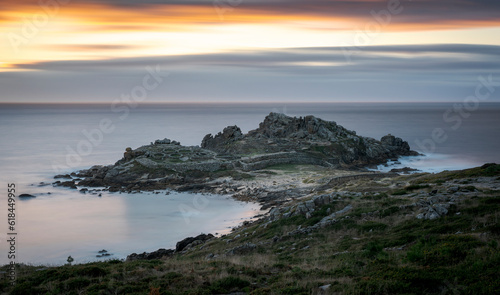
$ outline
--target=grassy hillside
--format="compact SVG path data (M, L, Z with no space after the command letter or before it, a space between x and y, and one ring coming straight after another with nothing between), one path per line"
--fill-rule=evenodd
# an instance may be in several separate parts
M125 262L114 260L105 262L47 268L21 265L17 267L18 280L15 287L10 287L7 277L1 280L0 289L3 293L18 294L227 294L237 292L252 294L493 294L500 290L499 268L500 262L500 176L500 165L486 165L482 167L456 172L445 172L438 174L422 174L400 177L384 187L377 181L363 183L363 187L377 186L377 192L344 193L333 202L318 207L309 216L299 215L278 218L272 222L268 217L243 226L228 235L214 239L173 256L160 259ZM418 219L415 201L440 194L450 197L447 215L431 220ZM353 209L336 216L333 224L303 233L296 230L310 227L332 212L340 210L350 204ZM334 190L348 190L356 192L359 185L350 183L322 193L330 193Z

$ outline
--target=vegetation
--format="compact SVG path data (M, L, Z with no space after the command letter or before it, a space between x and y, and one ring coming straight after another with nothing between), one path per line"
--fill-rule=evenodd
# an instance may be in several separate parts
M496 165L457 172L446 172L441 174L409 176L403 179L409 184L397 192L388 188L386 193L370 193L355 197L347 197L317 209L307 218L301 215L284 218L271 222L260 220L240 228L233 233L192 248L188 252L159 260L146 260L127 262L113 260L105 262L55 267L17 266L17 284L11 288L7 277L0 281L0 291L12 294L228 294L234 292L243 292L249 294L321 294L319 287L329 285L326 293L333 294L494 294L500 290L498 267L500 263L500 227L498 221L500 214L500 191L492 190L485 191L462 184L461 201L451 206L446 216L432 220L417 219L411 208L414 192L424 189L425 193L441 189L448 181L461 182L473 177L487 176L496 178L500 172ZM337 217L337 222L306 234L288 235L292 231L313 225L332 212L342 209L350 203L354 209ZM247 243L258 245L248 255L229 255L227 250ZM290 166L278 167L288 171Z

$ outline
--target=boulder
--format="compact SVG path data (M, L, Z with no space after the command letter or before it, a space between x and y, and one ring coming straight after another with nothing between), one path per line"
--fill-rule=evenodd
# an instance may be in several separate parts
M186 238L181 241L177 242L175 251L178 252L180 252L184 250L187 246L196 241L199 241L204 242L214 237L212 234L201 234L195 237L190 237Z

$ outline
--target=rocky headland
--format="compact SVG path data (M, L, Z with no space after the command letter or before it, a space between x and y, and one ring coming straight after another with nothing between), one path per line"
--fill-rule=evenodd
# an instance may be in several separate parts
M68 175L58 175L56 184L95 194L102 190L132 192L140 190L173 189L229 194L238 199L261 202L266 212L242 223L226 235L216 236L208 233L186 238L176 244L175 249L159 249L152 252L132 253L124 260L113 260L56 267L18 265L18 285L10 286L5 278L0 281L0 292L14 294L496 294L500 287L498 276L500 231L498 220L500 209L500 165L494 164L458 171L445 171L437 174L419 173L409 168L386 173L370 172L362 167L383 163L401 156L416 155L402 139L388 135L379 140L362 137L336 124L313 117L293 118L272 112L257 129L244 134L237 126L227 127L219 134L205 136L200 147L186 147L168 139L160 140L134 150L127 148L122 159L110 166L98 166ZM108 254L106 250L101 250L99 258Z
M265 201L269 193L293 188L299 190L304 187L295 177L285 179L274 177L275 184L265 185L265 173L276 173L271 170L266 172L268 168L290 165L310 165L324 172L325 178L306 187L326 185L337 177L365 177L374 178L398 175L369 172L366 167L384 163L402 156L418 156L417 152L411 150L407 142L390 134L383 137L379 140L361 136L333 122L327 121L311 116L297 118L271 112L257 128L244 134L238 126L228 126L221 132L215 135L208 134L203 139L200 146L183 146L179 142L167 139L159 140L135 149L127 148L122 158L113 165L105 166L97 166L67 175L59 175L55 178L69 177L69 181L59 180L54 184L72 188L83 187L84 192L94 188L112 191L128 192L165 189L200 192L233 194L237 197ZM256 184L260 179L264 182Z

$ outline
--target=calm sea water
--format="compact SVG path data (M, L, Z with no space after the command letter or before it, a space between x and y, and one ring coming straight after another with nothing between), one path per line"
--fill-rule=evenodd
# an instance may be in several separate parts
M95 254L103 248L114 254L110 258L122 258L131 253L174 247L177 240L204 232L227 232L230 227L258 213L258 205L237 202L226 196L203 196L192 194L165 193L119 194L103 193L102 197L82 194L76 191L48 186L39 186L40 182L51 183L55 174L83 169L98 164L112 164L121 158L126 147L136 148L165 137L179 141L185 145L199 145L204 135L218 132L228 125L237 125L245 132L257 127L267 114L273 111L295 116L315 115L327 120L332 120L362 135L379 139L389 133L406 139L412 148L425 153L424 157L402 159L400 166L409 166L431 172L472 167L489 162L500 162L500 104L482 104L479 109L471 112L450 112L454 104L336 104L172 104L112 107L108 105L14 105L0 104L0 188L1 194L0 231L1 239L0 264L8 263L7 254L7 183L16 183L18 193L36 194L37 198L16 203L16 262L62 264L70 254L78 262L97 260ZM379 167L386 170L399 166ZM440 131L438 138L432 135Z

